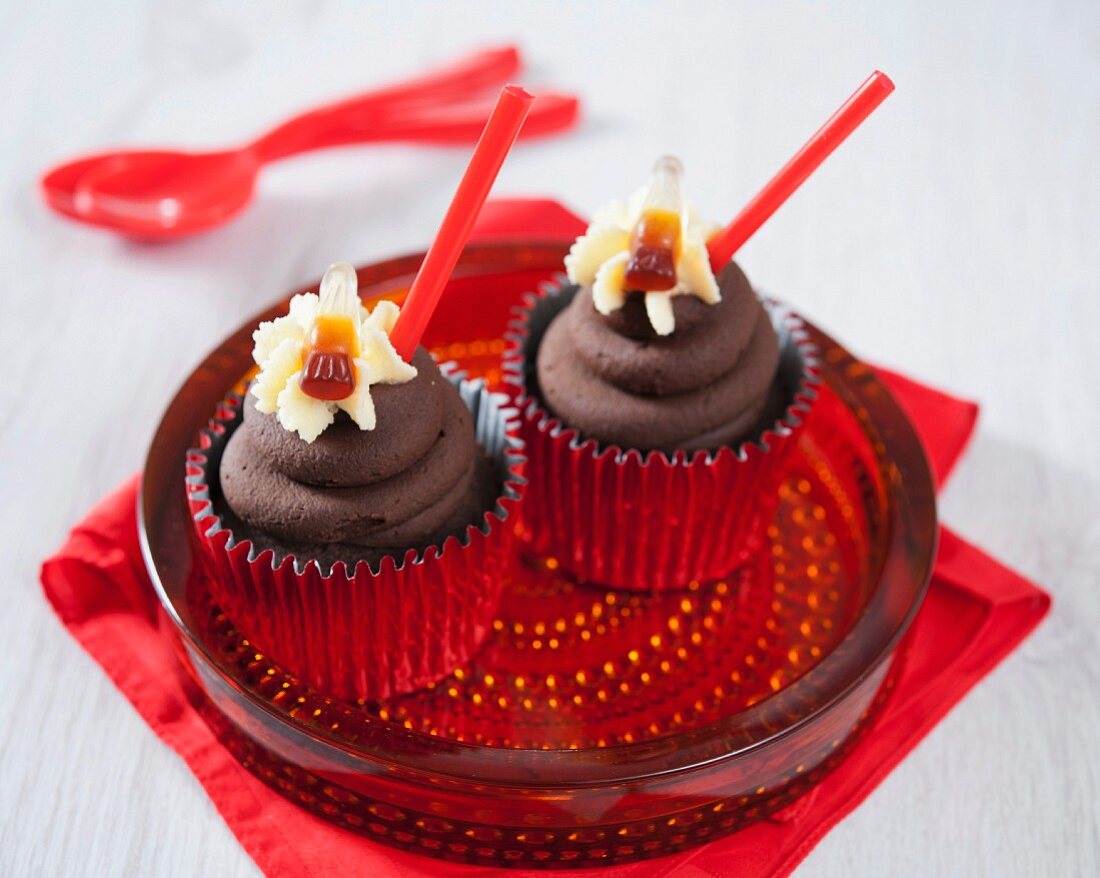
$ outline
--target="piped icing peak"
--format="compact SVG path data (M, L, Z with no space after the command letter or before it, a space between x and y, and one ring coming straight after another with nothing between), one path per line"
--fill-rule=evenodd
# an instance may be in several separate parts
M253 358L260 370L251 387L258 412L276 414L283 429L297 433L301 439L310 444L334 421L337 411L342 410L363 430L374 430L377 421L369 387L375 384L402 384L414 378L418 370L397 356L389 337L400 309L392 302L381 301L369 312L360 302L357 293L357 279L354 268L346 263L335 263L324 273L319 294L307 293L292 297L287 315L262 323L253 334Z
M705 242L718 226L701 222L682 195L682 163L674 156L663 156L655 163L650 185L634 194L626 204L616 201L598 210L584 235L576 240L564 262L571 282L592 288L594 308L605 316L623 307L628 292L644 292L647 317L657 335L670 335L676 328L671 296L690 294L711 305L720 300L719 288L710 265Z

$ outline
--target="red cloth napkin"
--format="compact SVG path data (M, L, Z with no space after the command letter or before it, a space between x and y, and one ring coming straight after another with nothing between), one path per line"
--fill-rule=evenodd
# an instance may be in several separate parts
M43 564L41 578L45 592L65 626L101 666L155 732L185 760L247 852L268 876L453 876L459 878L517 873L437 861L379 845L340 829L296 808L243 769L217 740L178 685L174 657L156 628L156 600L144 569L137 536L136 497L139 478L134 478L106 498L75 528L61 550ZM812 792L774 817L705 846L672 857L594 871L609 878L646 875L787 876L831 827L853 810L942 717L1037 625L1049 608L1049 595L944 528L930 591L912 629L893 697L846 761ZM879 370L922 434L941 484L959 458L976 420L977 407L892 373ZM584 224L555 202L513 201L488 204L480 224L480 237L498 239L514 236L572 238ZM980 742L959 741L959 747L980 746Z

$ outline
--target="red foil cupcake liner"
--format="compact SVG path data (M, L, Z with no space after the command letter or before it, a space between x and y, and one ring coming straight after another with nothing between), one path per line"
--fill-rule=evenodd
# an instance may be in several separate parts
M688 588L691 582L721 578L760 550L777 505L785 460L817 396L816 351L798 318L779 303L764 300L782 343L779 376L791 397L781 417L755 439L714 451L643 452L602 445L565 426L541 405L534 359L547 325L572 301L576 285L548 285L526 299L510 329L504 367L508 382L515 384L527 459L529 484L523 510L523 532L532 552L557 559L560 566L581 579L609 587L637 591L664 591Z
M375 568L360 560L351 570L342 561L325 570L318 561L288 555L277 563L272 549L257 550L249 538L236 536L217 511L218 471L222 452L243 411L240 396L227 398L188 456L188 498L212 594L220 607L248 639L309 685L344 699L374 700L421 689L445 677L475 654L490 630L502 588L514 555L515 519L511 516L523 490L523 445L517 434L517 413L503 394L487 392L483 381L468 382L446 365L443 369L473 414L477 439L499 468L503 488L495 506L461 535L419 552L411 549L401 558L385 557Z

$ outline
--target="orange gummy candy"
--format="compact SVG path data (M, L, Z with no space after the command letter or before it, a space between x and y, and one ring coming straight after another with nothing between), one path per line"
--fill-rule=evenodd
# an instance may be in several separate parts
M668 210L651 208L644 211L632 234L629 260L624 271L624 280L628 289L644 291L665 291L673 288L677 282L676 264L681 250L681 220L678 214Z
M356 340L355 329L350 319L341 315L319 314L315 320L305 344L303 358L305 362L300 380L300 387L304 393L318 400L335 401L345 399L354 392L356 377L352 362Z

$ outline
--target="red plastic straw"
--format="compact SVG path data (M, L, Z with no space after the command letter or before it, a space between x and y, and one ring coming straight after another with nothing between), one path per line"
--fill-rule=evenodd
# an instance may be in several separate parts
M507 154L514 142L531 106L534 97L520 86L507 85L503 89L477 144L470 162L433 242L414 281L391 334L391 340L398 354L408 362L412 357Z
M728 225L709 240L708 247L712 267L716 272L724 266L742 246L857 127L877 108L894 89L894 84L886 74L876 70L849 98Z

